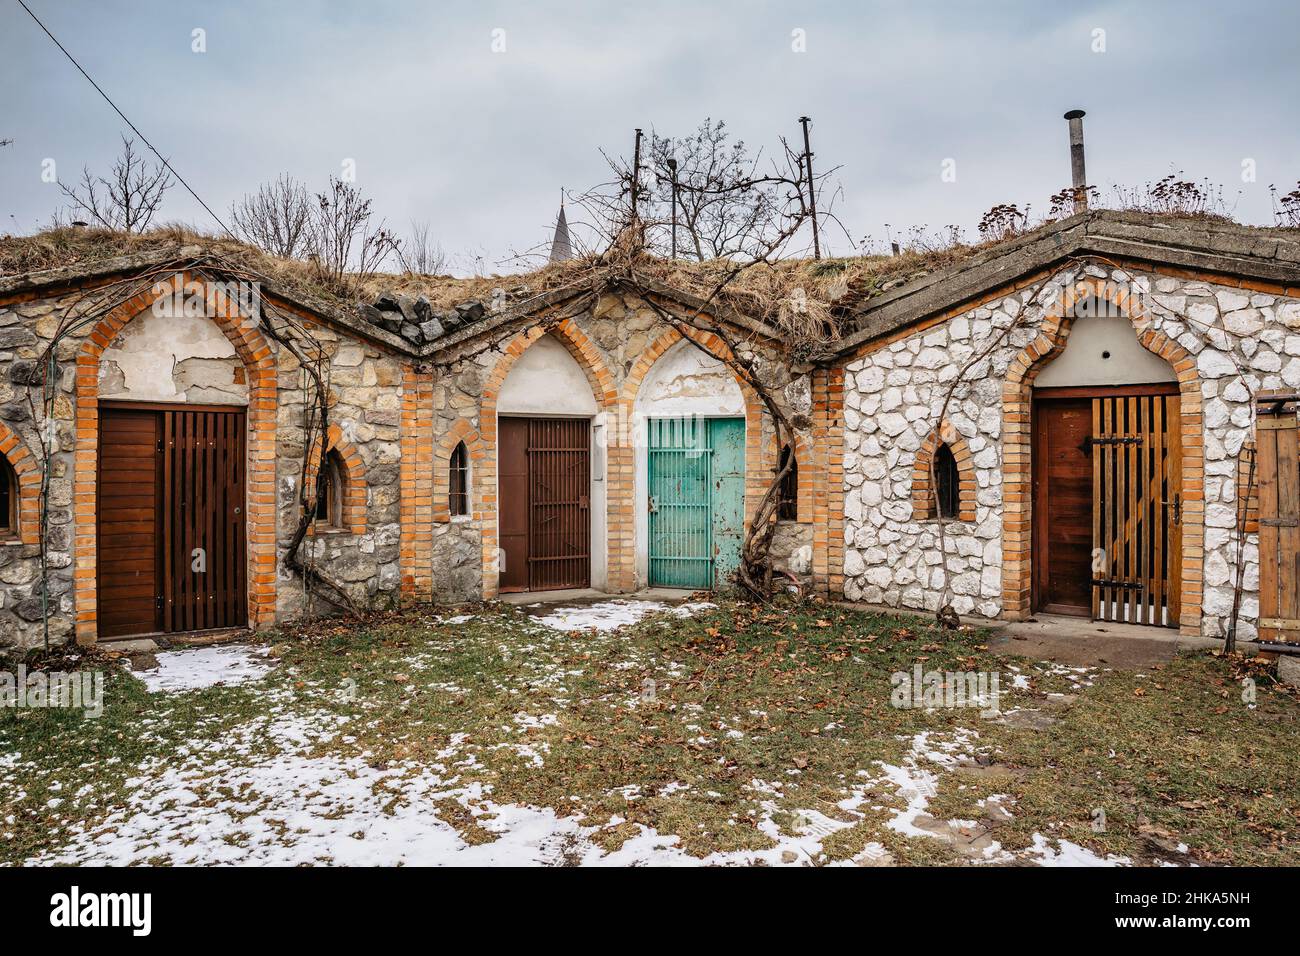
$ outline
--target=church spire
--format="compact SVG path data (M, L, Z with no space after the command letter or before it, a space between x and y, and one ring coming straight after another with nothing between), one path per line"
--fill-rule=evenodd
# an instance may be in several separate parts
M557 262L572 259L573 255L562 193L561 204L556 224L549 258L549 262Z

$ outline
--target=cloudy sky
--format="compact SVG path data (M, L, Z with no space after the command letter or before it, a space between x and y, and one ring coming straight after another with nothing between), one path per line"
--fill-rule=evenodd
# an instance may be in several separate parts
M607 178L600 150L627 153L636 126L678 136L712 115L752 145L771 149L809 113L819 168L840 165L840 216L854 241L916 226L961 225L972 235L982 212L1008 201L1046 211L1048 196L1069 182L1066 109L1085 108L1089 179L1109 195L1113 184L1141 184L1174 170L1222 184L1227 205L1245 222L1271 223L1270 182L1290 189L1300 178L1300 3L1275 2L754 2L428 2L377 0L368 3L147 0L27 0L28 4L208 204L224 217L232 199L285 171L317 187L353 160L358 182L399 232L414 218L427 221L460 270L511 268L510 255L547 239L562 188L579 189ZM41 181L42 164L51 159L64 182L112 163L124 125L14 0L0 0L0 138L15 141L0 151L0 231L32 232L62 204L57 185ZM179 187L169 193L164 218L216 226ZM946 159L955 163L955 182L942 178ZM853 251L841 233L832 251Z

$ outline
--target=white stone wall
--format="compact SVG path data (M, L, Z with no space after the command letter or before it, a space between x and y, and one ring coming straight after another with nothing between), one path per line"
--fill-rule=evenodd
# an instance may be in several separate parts
M1256 390L1300 387L1300 302L1184 279L1088 267L1063 271L1046 284L973 309L940 325L896 342L847 366L845 405L845 592L848 599L916 609L936 609L947 577L956 611L994 617L1002 610L1002 384L1010 363L1038 333L1044 316L1069 285L1086 275L1121 283L1137 292L1147 311L1147 321L1197 358L1203 400L1205 459L1205 550L1202 634L1221 635L1231 612L1235 545L1236 455L1253 428L1251 394ZM915 521L911 501L912 471L917 451L938 422L947 392L960 375L945 415L971 448L977 481L976 521L946 521L946 549L938 548L937 521ZM1240 636L1253 636L1258 614L1258 535L1250 534L1245 547L1245 589ZM963 366L1004 334L1006 338L963 373Z

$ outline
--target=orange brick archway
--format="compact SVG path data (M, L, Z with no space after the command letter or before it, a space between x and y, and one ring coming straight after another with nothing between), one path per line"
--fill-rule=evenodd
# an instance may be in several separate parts
M24 544L40 544L40 498L41 472L38 460L30 451L19 435L0 421L0 451L12 470L18 484L17 537Z
M272 350L252 320L240 315L237 304L217 289L208 294L206 312L234 346L244 365L248 384L247 497L248 618L250 627L263 627L274 621L276 594L275 466L277 381ZM76 436L74 474L74 566L77 643L92 644L97 638L97 528L96 523L99 432L98 383L100 357L122 328L156 300L201 279L189 273L183 273L125 301L103 316L86 338L77 357L75 386L76 404Z
M467 419L460 418L438 439L433 458L433 521L445 524L451 520L450 503L450 461L452 453L458 444L464 442L468 455L470 480L468 486L470 519L477 521L482 519L482 489L476 479L487 454L487 450L480 436Z
M636 401L645 378L661 357L685 338L676 328L669 328L644 350L625 378L619 398L619 427L617 435L611 438L608 458L610 511L609 534L611 590L630 591L636 587L636 511L638 504L635 500L636 452ZM745 400L746 438L745 518L747 524L752 518L759 500L768 486L775 457L765 464L763 432L766 415L762 400L747 382L733 373ZM713 333L688 327L686 334L708 354L716 357L729 354L725 340ZM797 459L800 465L801 499L803 482L807 479L810 489L815 478L811 471L805 480L803 459ZM615 501L619 509L616 522Z
M1171 339L1147 327L1144 310L1136 296L1110 282L1085 278L1065 291L1059 304L1046 315L1039 333L1009 366L1003 389L1003 617L1022 620L1032 612L1032 388L1038 372L1064 349L1080 301L1103 298L1134 325L1140 345L1172 365L1179 383L1182 442L1183 546L1180 632L1185 635L1199 635L1203 584L1202 568L1204 537L1204 465L1201 390L1194 357Z
M541 324L522 331L510 341L485 382L480 406L478 435L483 451L478 468L471 468L471 490L478 500L483 517L482 532L482 585L484 599L496 598L498 592L497 447L497 407L500 391L511 369L528 348L547 334L551 334L563 344L583 371L591 387L599 409L608 412L617 410L617 394L613 376L598 348L572 319L567 318L553 324ZM607 484L611 516L616 503L612 474ZM612 535L610 540L609 567L612 580L614 554ZM612 422L607 424L607 431L617 426Z
M359 450L351 443L344 440L340 426L336 423L330 425L327 433L326 452L332 451L337 454L340 462L343 482L341 508L342 526L352 534L365 534L367 526L367 485L365 464ZM307 465L304 481L308 488L315 479L319 466L321 441L318 435L306 460Z

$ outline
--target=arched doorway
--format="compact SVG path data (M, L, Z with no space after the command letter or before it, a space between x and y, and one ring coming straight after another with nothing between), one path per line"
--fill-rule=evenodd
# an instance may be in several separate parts
M636 394L633 423L636 457L636 563L638 580L648 585L692 589L710 589L724 584L739 562L745 519L746 403L740 386L723 363L683 338L664 352L646 374Z
M1081 309L1064 349L1039 369L1033 383L1033 530L1032 609L1118 622L1178 626L1181 608L1182 490L1180 388L1174 368L1142 346L1128 318Z
M535 340L512 365L501 386L497 403L498 583L499 591L535 591L606 586L604 483L593 470L594 420L601 411L585 372L562 342L549 333Z

